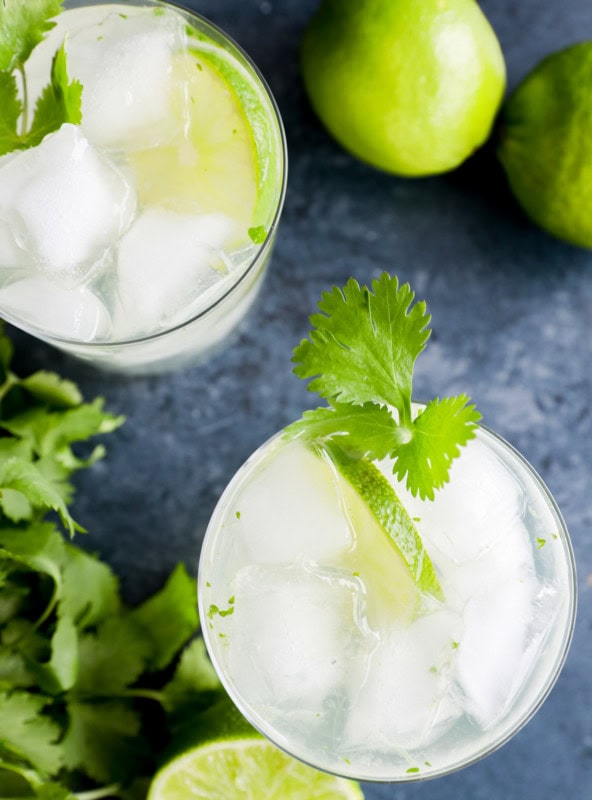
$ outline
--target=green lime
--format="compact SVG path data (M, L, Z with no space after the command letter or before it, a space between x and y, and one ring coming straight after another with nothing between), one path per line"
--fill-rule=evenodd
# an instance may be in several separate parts
M290 757L259 734L244 721L227 699L215 706L201 719L199 727L203 734L197 737L199 741L171 759L156 775L150 787L147 800L251 800L258 797L267 800L363 800L363 794L355 782L320 772Z
M592 203L592 106L590 99L592 88L592 42L585 42L551 55L545 59L530 73L509 98L503 110L498 153L513 192L529 217L548 232L571 243L592 248L592 218L590 214Z
M368 590L368 615L372 625L372 616L390 610L401 616L413 617L417 610L419 598L418 592L431 595L439 600L443 599L443 593L434 567L413 521L398 497L392 485L373 463L363 458L353 458L336 445L325 445L329 456L340 474L355 492L358 501L345 494L349 514L357 535L355 550L345 556L361 575ZM384 547L386 541L392 547Z
M324 0L303 36L301 60L304 82L314 109L331 134L347 149L362 160L389 172L410 177L440 173L458 167L488 136L505 90L505 65L499 42L475 0Z

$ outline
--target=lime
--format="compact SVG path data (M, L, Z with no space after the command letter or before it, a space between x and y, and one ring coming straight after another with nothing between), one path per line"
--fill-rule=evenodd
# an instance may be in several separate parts
M255 797L269 800L363 800L363 794L355 782L320 772L290 757L259 734L244 721L227 699L215 706L201 719L200 728L204 733L199 742L173 758L155 775L146 800L250 800Z
M592 201L592 105L589 100L592 89L592 42L585 42L550 55L537 66L516 89L505 105L502 116L498 154L516 198L532 220L553 235L577 245L592 248L592 219L590 212Z
M505 89L505 65L499 43L486 18L473 0L324 0L303 36L301 60L304 82L314 109L331 134L354 155L378 168L401 175L418 176L444 172L457 166L485 141L489 134Z
M158 205L182 213L224 213L239 222L244 230L252 225L258 192L258 165L257 150L252 129L244 108L232 85L209 56L209 51L205 49L177 56L173 72L173 82L176 89L172 104L180 125L179 140L169 145L132 153L130 160L136 175L139 200L142 205ZM231 69L239 69L221 49L212 49L216 60L231 64ZM187 140L182 139L182 128L186 128Z
M411 617L416 613L418 600L417 590L439 600L443 599L443 593L433 564L425 548L413 521L398 497L392 485L373 463L363 458L350 457L343 449L333 445L326 445L329 456L340 474L363 502L348 500L348 511L357 534L356 548L351 556L368 588L368 618L386 608L395 609L398 615L406 614ZM381 545L386 539L392 545L390 554ZM362 571L368 571L368 578L362 575Z

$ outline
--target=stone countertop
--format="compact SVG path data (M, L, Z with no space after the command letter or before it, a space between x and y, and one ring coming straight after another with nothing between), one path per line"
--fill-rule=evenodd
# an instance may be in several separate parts
M418 398L467 391L483 414L485 424L512 442L542 475L563 512L573 540L579 575L580 606L572 649L554 691L538 714L512 741L484 761L451 776L423 784L363 785L367 800L512 800L592 797L592 338L592 253L555 241L529 223L513 201L491 152L484 150L455 172L433 179L401 180L377 172L352 159L328 137L308 107L299 76L297 45L317 0L186 0L185 5L204 14L231 34L257 62L277 98L287 131L290 165L287 199L273 259L257 308L232 346L207 364L174 375L128 380L99 373L22 334L11 331L17 347L15 367L21 373L44 366L78 381L87 399L102 393L111 411L127 415L126 425L108 440L108 457L78 478L80 493L73 513L91 532L87 545L108 560L122 577L123 592L134 602L157 588L179 559L196 569L201 538L218 496L236 469L261 442L316 401L291 373L291 350L308 331L307 320L322 291L353 276L365 284L385 269L409 282L433 315L433 335L415 373ZM501 40L508 67L510 89L547 53L592 36L592 4L587 0L483 0L482 6Z

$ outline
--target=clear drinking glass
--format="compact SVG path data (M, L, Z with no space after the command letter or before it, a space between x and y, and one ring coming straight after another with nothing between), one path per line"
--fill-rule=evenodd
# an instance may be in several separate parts
M443 586L445 601L417 597L384 531L373 532L361 504L329 458L319 456L298 441L286 442L279 433L256 451L236 473L215 508L204 540L199 567L199 607L206 647L225 689L247 719L281 749L316 768L359 780L395 782L438 777L464 767L495 751L525 725L547 697L560 672L571 642L576 610L576 577L572 548L563 518L543 481L521 455L500 437L482 426L452 466L450 481L431 502L414 498L394 478L388 462L379 465L413 519Z
M24 172L43 169L62 145L54 138L41 157L30 161L32 150L15 151L0 158L0 181L9 174L0 193L0 315L19 328L96 366L127 373L147 373L173 369L206 358L223 345L252 306L268 266L285 195L287 168L286 142L278 108L265 81L249 57L226 34L205 19L172 3L153 0L95 3L67 1L56 26L32 54L27 65L29 98L34 98L48 80L53 56L68 34L66 49L71 78L81 64L83 90L82 142L103 171L110 170L109 181L123 181L131 198L120 202L128 217L91 257L64 265L74 249L85 247L77 238L70 248L63 244L69 231L75 238L104 200L105 186L95 185L81 167L82 187L75 185L76 176L54 189L45 175L35 184L33 198L21 179ZM129 73L140 109L136 120L122 93L109 100L104 83L94 82L93 71L116 69L119 62L123 74L112 73L114 87ZM24 224L21 209L55 204L59 210L45 222L33 217L32 231ZM113 121L127 114L132 123L129 134L118 132ZM157 102L167 103L174 122L158 119ZM85 124L85 92L97 103ZM132 25L134 39L131 45L118 43ZM106 56L92 55L95 42L109 49ZM101 108L110 121L108 134L101 131ZM63 134L81 145L73 125ZM170 71L171 100L161 75ZM154 82L139 80L142 72L153 70ZM103 236L99 225L88 229L95 238ZM87 201L83 192L89 186L95 194ZM47 228L58 232L44 240ZM249 146L255 154L251 167Z

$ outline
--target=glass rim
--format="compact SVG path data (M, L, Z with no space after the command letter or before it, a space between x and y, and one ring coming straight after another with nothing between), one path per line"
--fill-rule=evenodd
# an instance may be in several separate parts
M270 105L273 120L279 140L278 154L280 158L281 183L271 221L265 239L260 245L247 265L224 292L205 307L185 320L162 330L130 338L100 341L96 340L88 341L57 335L26 321L8 311L0 309L0 317L8 323L45 342L70 349L75 348L80 351L90 351L111 350L136 346L145 343L154 342L186 328L205 317L227 300L251 275L260 261L265 258L272 245L276 230L279 224L287 190L288 160L287 139L282 119L277 102L266 80L257 66L247 52L232 37L216 24L194 10L186 8L174 0L132 0L126 4L141 7L172 7L181 13L197 20L201 26L214 32L233 48L244 61L263 91ZM116 5L122 0L66 0L64 11L69 7L89 7L95 5Z
M500 749L528 724L547 699L560 675L567 658L574 634L578 601L577 574L574 550L564 518L551 492L532 464L510 443L500 435L483 425L477 425L477 430L500 445L525 469L557 520L561 535L568 579L569 602L566 614L566 625L551 665L541 686L532 702L528 703L523 713L496 737L476 750L466 758L455 761L428 774L415 773L393 778L369 776L351 771L333 769L296 754L266 731L238 694L217 657L215 649L211 643L207 625L203 624L201 630L208 654L223 687L240 712L257 731L281 750L302 763L323 772L345 779L377 784L399 784L425 782L452 774L477 763ZM203 608L205 558L207 541L214 538L217 527L217 518L235 489L256 459L268 448L281 438L284 432L283 428L263 442L236 470L216 503L204 535L199 558L197 595L199 616L201 620L207 619L207 609Z

